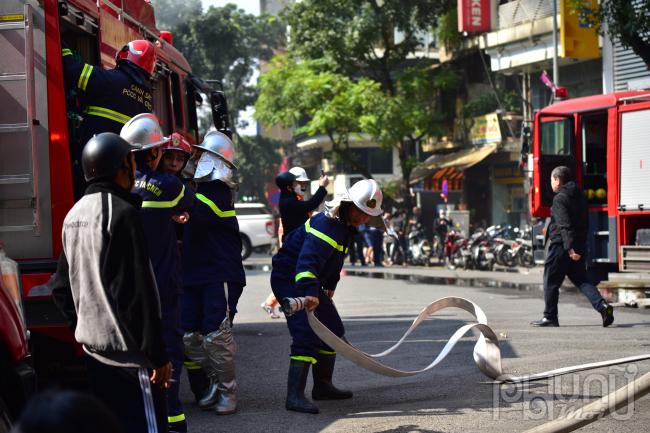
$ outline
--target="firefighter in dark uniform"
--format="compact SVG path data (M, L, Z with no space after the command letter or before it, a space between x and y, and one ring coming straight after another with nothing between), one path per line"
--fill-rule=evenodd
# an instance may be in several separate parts
M315 312L316 317L336 335L342 337L344 333L343 325L331 299L336 288L352 235L352 228L366 223L383 228L381 216L382 193L375 180L363 180L354 184L344 197L326 203L326 209L307 220L303 226L287 234L280 250L273 258L273 270L271 276L272 290L279 301L285 298L305 297L305 307ZM352 398L352 392L337 389L332 383L336 353L316 336L309 325L305 311L300 311L286 318L292 340L286 402L286 410L318 414L318 408L303 395L309 370L313 364L314 386L311 397L316 400Z
M66 89L75 95L82 120L77 131L71 131L71 149L76 197L81 196L85 185L79 164L82 149L84 145L93 135L103 132L112 132L119 134L122 127L134 116L140 113L151 113L153 108L152 90L150 80L154 70L156 59L155 47L151 42L144 40L134 40L125 45L116 55L117 68L108 70L78 61L69 48L63 48L62 53Z
M193 205L193 194L185 188L177 176L156 171L163 154L162 146L168 142L168 138L164 137L157 118L154 114L144 113L135 116L123 126L120 136L133 145L140 144L141 150L135 153L137 167L134 191L143 199L141 211L150 258L160 296L163 328L163 336L167 352L173 366L171 387L167 390L168 418L169 430L173 433L184 433L188 431L182 404L179 398L179 387L184 355L181 324L179 299L182 286L180 278L180 261L174 217L188 210Z
M234 177L234 148L229 138L221 132L211 130L196 148L200 153L194 177L197 186L195 195L196 200L184 232L182 266L183 273L182 320L184 331L185 354L192 361L202 366L211 382L207 393L198 402L200 408L207 410L213 408L218 415L232 414L237 410L235 367L236 344L231 329L238 301L246 282L241 256L242 247L238 223L235 212L233 191L238 187Z
M287 183L290 179L289 175L293 175L294 179L291 183L281 188L281 194L279 202L279 207L284 235L303 225L313 211L318 208L325 198L327 194L326 186L330 183L327 176L323 174L319 180L319 187L312 197L308 200L304 200L304 194L306 190L306 185L309 181L304 170L300 167L293 167L287 174L283 174L278 177L278 181Z

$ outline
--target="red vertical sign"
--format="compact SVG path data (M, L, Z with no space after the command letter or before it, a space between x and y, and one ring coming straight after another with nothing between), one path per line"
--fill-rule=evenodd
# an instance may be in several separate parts
M459 32L486 32L491 30L491 0L458 0L458 28Z

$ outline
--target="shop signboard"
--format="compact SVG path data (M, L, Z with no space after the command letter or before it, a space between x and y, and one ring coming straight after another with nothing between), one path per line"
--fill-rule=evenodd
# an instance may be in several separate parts
M458 31L463 32L474 33L487 32L491 30L491 0L458 0Z
M491 143L498 143L502 141L502 136L497 113L492 113L472 118L471 125L468 134L470 143L476 145Z

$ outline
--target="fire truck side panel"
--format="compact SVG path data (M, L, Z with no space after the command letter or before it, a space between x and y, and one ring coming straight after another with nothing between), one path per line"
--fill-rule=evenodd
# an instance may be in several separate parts
M620 239L618 231L618 211L617 206L619 194L618 181L619 177L619 167L618 162L619 158L618 135L618 108L608 108L607 153L607 173L613 173L607 177L607 189L608 193L607 202L608 242L607 253L610 263L619 263L618 239Z
M51 202L53 250L50 257L58 257L62 249L61 228L65 217L68 211L74 204L72 174L70 169L71 165L68 124L67 120L62 60L61 55L60 28L57 0L45 0L47 52L48 56L47 69L48 73L47 86L47 98L48 116L50 128L49 152L50 182L52 194ZM22 285L27 291L30 286Z
M0 106L0 149L2 156L0 167L0 230L7 252L15 259L52 257L52 223L51 219L48 112L47 95L47 62L45 38L45 14L36 1L4 0L0 5L0 15L4 16L0 30L0 73L5 77L0 83L2 102Z

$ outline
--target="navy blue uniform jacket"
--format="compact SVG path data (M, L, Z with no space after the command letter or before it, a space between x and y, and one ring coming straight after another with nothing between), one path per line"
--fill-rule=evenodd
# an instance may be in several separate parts
M80 62L75 57L70 49L64 47L62 51L66 88L74 91L78 94L83 110L83 121L76 140L80 148L76 149L75 160L81 156L81 149L93 135L103 132L113 132L119 134L122 126L134 116L141 113L150 113L153 109L153 101L150 83L144 72L126 62L120 63L117 68L108 70Z
M326 290L335 290L340 277L340 272L343 266L350 239L350 230L346 223L338 218L331 218L322 213L318 213L309 219L299 228L285 235L283 246L273 259L273 273L277 275L279 273L294 282L297 295L318 296L321 287Z
M196 199L195 204L190 213L190 219L185 228L183 240L183 285L192 285L219 282L230 282L245 285L245 276L241 256L242 247L238 223L235 213L231 190L225 183L218 181L199 183L195 195Z
M283 238L289 233L304 224L309 217L309 213L317 209L324 199L327 193L326 189L321 186L311 198L305 201L299 200L294 192L282 191L279 203L279 207L282 223L284 233Z
M151 261L163 305L180 292L182 285L180 279L180 260L175 225L172 216L191 209L194 200L193 192L184 186L177 176L143 168L137 171L134 192L143 199L141 213Z

